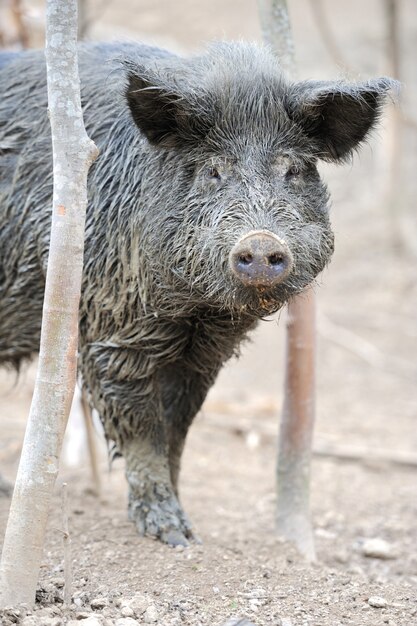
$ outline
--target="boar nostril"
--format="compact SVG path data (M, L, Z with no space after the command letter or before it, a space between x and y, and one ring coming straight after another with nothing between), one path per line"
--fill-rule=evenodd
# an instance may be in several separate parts
M267 257L267 261L270 265L274 266L276 265L280 265L284 264L285 260L283 255L274 253L268 256Z
M253 260L253 256L249 253L244 253L246 254L240 254L238 257L238 262L242 264L243 265L249 265L251 264Z

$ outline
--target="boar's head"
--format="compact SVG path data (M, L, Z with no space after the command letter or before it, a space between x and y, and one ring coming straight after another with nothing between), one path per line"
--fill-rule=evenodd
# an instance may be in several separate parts
M206 54L186 60L174 57L146 63L126 62L127 78L126 97L134 120L154 152L146 180L149 215L142 224L145 246L162 281L184 295L195 306L202 304L261 316L279 309L291 296L300 292L323 270L333 253L333 237L328 214L328 192L317 171L317 161L346 162L365 139L377 122L383 104L394 82L386 78L355 84L338 81L309 81L291 82L284 75L270 51L253 44L219 43L213 45Z

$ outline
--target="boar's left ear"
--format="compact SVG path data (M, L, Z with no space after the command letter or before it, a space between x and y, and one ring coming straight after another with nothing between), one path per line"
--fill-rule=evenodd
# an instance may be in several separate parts
M390 91L399 89L397 82L387 78L380 78L363 83L353 84L334 82L319 82L309 81L301 82L296 86L295 103L291 116L302 127L304 131L314 142L318 157L326 160L337 161L347 159L351 153L366 137L368 133L376 124Z

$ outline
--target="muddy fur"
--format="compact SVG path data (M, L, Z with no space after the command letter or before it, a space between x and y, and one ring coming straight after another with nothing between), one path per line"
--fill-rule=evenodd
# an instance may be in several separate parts
M291 82L283 76L270 51L252 44L217 43L201 56L185 59L155 48L131 44L88 45L79 49L84 114L87 131L100 148L100 156L90 172L82 298L80 310L80 369L92 405L99 411L107 436L126 458L130 515L141 533L156 536L170 543L183 543L193 534L179 504L177 486L181 455L187 430L224 362L238 352L239 345L260 318L281 308L286 301L310 284L329 261L334 247L328 215L328 195L316 169L317 160L346 161L374 125L392 82L384 78L357 85L336 82ZM0 363L17 367L38 351L52 196L52 166L43 53L31 52L0 59ZM229 269L229 252L242 235L254 230L267 230L285 240L294 258L294 267L284 282L275 287L259 289L242 285Z

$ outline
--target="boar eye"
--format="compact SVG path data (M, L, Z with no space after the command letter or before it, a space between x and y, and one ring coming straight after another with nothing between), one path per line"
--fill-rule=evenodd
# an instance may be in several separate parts
M209 178L216 181L220 181L221 180L221 176L217 168L215 167L209 167L207 173Z
M298 166L294 165L293 165L287 170L286 174L286 178L289 179L296 178L300 173L300 169Z

